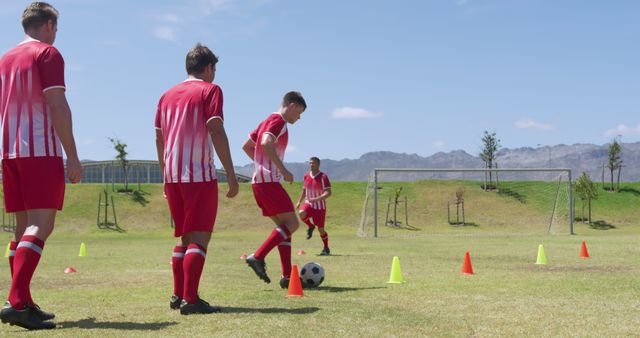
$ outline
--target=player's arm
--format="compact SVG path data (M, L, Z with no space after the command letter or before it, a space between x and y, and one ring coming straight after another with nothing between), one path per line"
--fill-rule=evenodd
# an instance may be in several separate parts
M254 161L255 146L255 142L253 140L249 139L247 139L247 140L243 146L243 150L252 161Z
M224 168L226 173L229 190L226 197L232 198L236 196L239 190L239 186L237 181L229 147L228 140L222 119L218 118L212 118L206 125L215 148L215 150Z
M303 187L299 198L297 203L296 204L296 209L298 209L300 205L301 205L306 194L306 189Z
M293 183L293 175L286 169L284 165L280 159L277 155L275 148L275 144L276 138L272 134L268 133L264 133L261 141L261 145L265 153L270 160L275 164L278 169L283 175L286 182Z
M67 157L67 172L70 183L78 183L82 177L82 167L78 157L76 146L73 134L71 112L65 94L65 88L52 88L43 92L46 101L51 110L52 120L53 127L59 138Z
M308 201L312 203L320 201L325 200L331 196L331 189L330 187L326 189L325 190L320 196L308 199L310 200Z

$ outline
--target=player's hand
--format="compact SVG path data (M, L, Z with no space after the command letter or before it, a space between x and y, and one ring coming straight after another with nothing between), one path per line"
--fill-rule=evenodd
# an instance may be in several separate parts
M70 183L74 184L80 182L81 178L82 178L83 172L82 166L80 162L77 157L75 158L68 158L67 161L67 173Z
M233 179L235 180L230 180L228 183L229 189L226 195L227 198L232 198L236 196L238 194L239 190L239 185L237 181L238 180Z
M292 173L285 169L283 172L283 176L285 181L289 183L293 183L294 178L292 174Z
M166 190L166 185L167 184L163 183L163 188L162 190L163 196L166 200L167 199Z

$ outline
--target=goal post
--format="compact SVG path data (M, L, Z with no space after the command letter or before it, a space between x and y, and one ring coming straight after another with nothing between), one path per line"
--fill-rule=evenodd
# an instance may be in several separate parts
M404 182L451 182L446 193L453 198L451 193L452 185L461 185L473 190L473 198L480 195L475 190L495 191L500 198L512 200L493 203L510 203L516 201L523 205L529 204L531 210L533 206L539 206L535 222L544 224L548 223L547 233L551 232L553 226L568 226L568 233L574 235L574 218L571 168L521 168L441 169L419 168L375 168L370 175L361 216L359 235L364 237L368 234L367 229L373 228L373 237L379 237L380 222L380 203L386 203L387 217L384 221L383 225L396 224L388 220L391 198L381 200L380 191L385 184L396 187ZM437 205L438 213L421 205L424 210L419 212L418 225L425 218L442 218L442 208L446 208L448 217L449 200L443 201L441 197L437 201L430 197L430 202ZM424 201L414 201L429 195L433 184L439 183L428 183L422 190L409 197L411 205L424 204ZM477 216L486 213L481 209L473 211ZM482 227L493 220L484 217ZM487 182L486 176L494 177L495 181ZM406 214L406 195L403 206ZM411 218L411 211L409 217L405 214L403 220ZM455 193L461 199L463 194ZM464 203L462 209L464 220ZM416 206L408 210L416 210ZM567 228L562 228L564 234ZM520 217L526 218L528 214ZM396 197L396 207L398 202Z

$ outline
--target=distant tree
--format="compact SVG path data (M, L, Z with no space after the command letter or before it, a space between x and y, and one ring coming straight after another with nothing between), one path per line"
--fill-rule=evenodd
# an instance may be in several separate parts
M495 132L491 133L485 130L482 138L483 148L480 154L480 158L485 162L485 167L491 169L493 168L495 163L497 152L500 147L500 141L497 137ZM492 177L492 173L490 170L489 175L489 179L488 186L492 185L493 178ZM487 189L487 185L485 183L485 189Z
M576 182L575 187L575 191L580 199L581 201L581 220L584 224L584 214L585 204L588 205L588 223L591 224L591 200L595 200L598 198L598 194L596 186L587 173L583 172Z
M125 192L128 192L128 163L127 156L128 154L126 150L127 144L123 143L117 138L108 138L113 145L116 152L116 160L118 160L120 164L123 169L124 175L125 189L124 187Z
M609 169L610 173L611 184L610 189L612 191L617 191L619 187L619 179L617 187L614 187L614 174L616 170L620 171L623 162L621 158L621 152L622 150L620 145L615 138L610 145L608 151L608 161L607 168Z

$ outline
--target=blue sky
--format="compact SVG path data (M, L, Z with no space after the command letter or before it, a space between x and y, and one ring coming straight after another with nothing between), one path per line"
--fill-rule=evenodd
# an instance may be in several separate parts
M131 159L155 159L153 120L158 99L165 90L186 78L184 60L187 50L198 42L206 44L220 57L216 80L225 93L225 123L236 165L249 163L240 149L248 134L266 115L276 110L283 92L299 89L310 104L301 121L290 127L290 147L285 160L302 161L313 155L333 159L356 158L368 151L385 150L426 155L458 149L477 155L483 130L496 131L504 147L584 143L604 144L620 134L623 142L640 142L640 48L636 42L640 33L640 1L527 0L321 1L237 0L130 1L118 0L60 0L51 2L61 13L56 44L66 59L67 94L74 114L74 127L81 159L110 159L115 156L107 137L118 137L127 144ZM0 0L0 49L3 53L23 39L19 16L29 1Z

